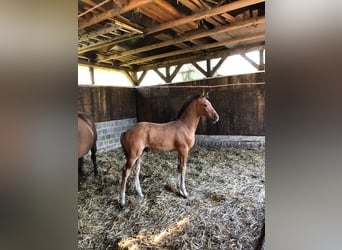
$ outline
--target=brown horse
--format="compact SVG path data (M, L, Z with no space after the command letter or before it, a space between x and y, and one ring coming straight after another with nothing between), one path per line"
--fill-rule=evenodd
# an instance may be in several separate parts
M91 149L91 159L93 163L94 169L94 174L96 177L98 173L97 169L96 158L97 145L96 147L97 134L95 124L93 120L90 116L85 113L81 112L78 112L78 173L79 177L83 175L82 167L83 165L83 156L86 155Z
M132 127L122 134L121 139L121 144L127 159L126 164L123 169L122 175L121 192L121 200L120 204L122 208L126 205L125 199L126 181L133 167L135 171L135 187L140 197L144 197L140 186L139 176L141 160L145 148L149 148L160 151L177 151L179 163L178 168L178 178L177 185L180 195L187 199L188 194L185 187L185 180L186 164L189 150L193 147L195 140L195 134L201 115L212 119L214 123L218 122L219 116L208 100L208 94L203 93L193 97L183 105L180 114L176 120L166 123L161 124L145 122L141 122Z

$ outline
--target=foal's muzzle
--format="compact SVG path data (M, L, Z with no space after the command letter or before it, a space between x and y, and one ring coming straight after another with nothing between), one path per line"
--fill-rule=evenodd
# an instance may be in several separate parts
M212 119L213 123L214 124L218 122L219 120L219 115L215 115Z

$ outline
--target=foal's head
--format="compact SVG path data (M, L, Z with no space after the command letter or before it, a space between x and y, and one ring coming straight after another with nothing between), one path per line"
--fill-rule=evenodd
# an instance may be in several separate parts
M199 116L204 116L208 118L212 119L213 123L215 123L219 121L219 116L216 111L211 104L208 99L208 92L206 93L203 92L198 98L197 107L197 112L201 115Z

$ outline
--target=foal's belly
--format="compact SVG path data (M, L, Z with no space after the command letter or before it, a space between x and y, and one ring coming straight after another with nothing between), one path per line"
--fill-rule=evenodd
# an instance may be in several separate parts
M158 143L160 144L154 143L149 143L149 145L147 147L154 150L161 151L171 151L175 150L175 147L173 143L170 143L165 142L161 143Z

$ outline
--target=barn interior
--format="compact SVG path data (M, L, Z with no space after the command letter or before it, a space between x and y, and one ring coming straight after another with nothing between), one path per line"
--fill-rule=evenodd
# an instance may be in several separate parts
M130 0L78 0L78 65L88 66L93 84L78 86L78 109L89 114L94 118L98 134L98 159L99 177L93 177L91 160L86 156L84 168L85 175L79 190L78 210L79 220L78 230L79 236L78 249L264 249L265 175L264 147L265 126L264 122L265 100L265 1L255 0ZM145 154L141 172L141 185L146 195L144 199L139 198L133 187L133 178L129 179L127 192L128 204L126 210L121 210L118 202L121 173L125 158L120 146L120 134L137 122L146 121L162 123L175 119L182 104L190 97L203 91L209 91L210 101L220 115L220 122L214 125L201 118L196 134L196 144L190 153L187 176L188 188L192 195L190 199L184 199L177 195L175 190L177 163L177 155L173 152L149 152ZM215 77L215 73L225 60L231 55L240 55L257 69L258 73ZM134 87L98 86L94 83L94 71L97 67L120 71L128 77ZM190 63L204 75L203 79L172 83L182 65ZM145 87L139 86L150 69L158 74L164 82L157 86ZM259 51L259 64L252 60L245 54L251 51ZM201 67L198 61L206 61L206 67ZM214 64L212 60L218 58L218 62Z

